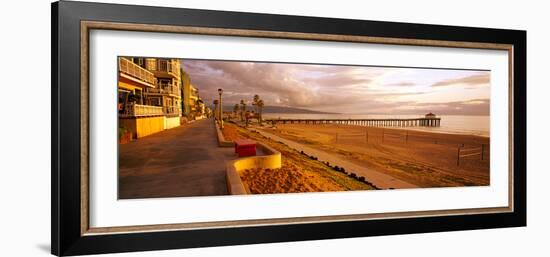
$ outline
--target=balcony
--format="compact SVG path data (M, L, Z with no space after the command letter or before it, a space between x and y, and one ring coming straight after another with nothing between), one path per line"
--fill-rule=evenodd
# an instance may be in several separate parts
M135 104L131 103L132 104L127 104L125 105L123 110L122 111L119 115L121 117L138 117L155 116L159 116L164 114L163 109L163 107L156 106L144 105Z
M153 73L145 69L125 58L120 57L119 60L119 71L122 76L133 81L137 82L149 87L154 87L156 83L156 79Z
M177 60L171 60L157 59L156 62L156 66L154 67L154 71L153 71L157 77L170 78L174 78L179 79L180 77L180 73L179 64Z
M150 88L146 90L146 94L159 94L168 95L176 97L180 97L182 95L181 94L179 86L178 87L176 83L166 83L160 82L157 84L157 88Z
M180 108L176 106L164 106L166 107L162 107L165 115L170 116L176 116L180 114Z

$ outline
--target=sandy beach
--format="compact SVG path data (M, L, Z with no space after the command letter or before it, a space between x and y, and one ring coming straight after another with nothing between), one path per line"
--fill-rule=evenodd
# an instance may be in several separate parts
M290 125L279 125L275 128L261 128L265 131L286 139L323 151L375 171L383 173L423 188L432 187L481 186L489 186L489 161L490 151L489 138L481 136L422 132L412 130L327 124L321 125L288 124ZM457 165L458 150L462 157ZM483 161L480 154L474 153L483 151Z
M234 140L240 138L246 138L265 143L281 152L282 156L282 167L279 169L257 169L240 171L240 175L243 182L248 189L252 194L286 193L303 192L319 192L340 191L371 190L376 188L364 182L359 178L354 178L344 172L336 171L332 168L321 162L313 159L277 141L264 137L260 134L237 126L233 124L227 123L224 128L223 133L227 140Z

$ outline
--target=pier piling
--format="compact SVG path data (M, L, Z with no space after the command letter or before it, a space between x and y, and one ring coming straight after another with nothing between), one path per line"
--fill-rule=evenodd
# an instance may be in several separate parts
M305 124L312 125L327 124L350 125L373 127L414 127L418 126L431 127L441 127L441 118L437 117L427 117L425 118L417 118L395 119L265 119L265 121L270 122L273 126L277 124Z

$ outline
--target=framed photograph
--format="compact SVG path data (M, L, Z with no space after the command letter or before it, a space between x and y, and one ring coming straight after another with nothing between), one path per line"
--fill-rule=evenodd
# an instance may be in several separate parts
M511 30L201 10L61 1L52 4L52 254L74 255L385 235L526 226L526 31Z

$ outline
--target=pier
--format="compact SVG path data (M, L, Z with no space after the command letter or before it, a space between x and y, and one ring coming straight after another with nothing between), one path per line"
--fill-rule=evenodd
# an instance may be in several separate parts
M441 118L437 117L421 117L423 118L389 119L286 119L288 118L280 119L265 119L263 120L273 125L280 124L308 124L312 125L331 124L354 125L361 126L384 127L415 127L419 126L424 127L440 127Z

